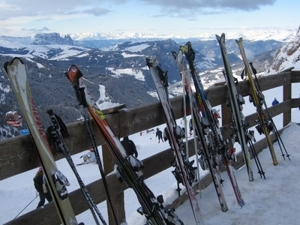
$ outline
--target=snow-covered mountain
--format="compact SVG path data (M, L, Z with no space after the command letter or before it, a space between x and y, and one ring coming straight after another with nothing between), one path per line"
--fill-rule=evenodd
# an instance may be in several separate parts
M87 65L95 61L96 64L102 63L102 69L98 69L100 74L106 74L110 71L110 75L119 74L126 74L137 77L142 80L145 80L140 73L145 67L144 58L153 55L157 55L163 62L165 57L171 61L171 68L167 67L171 80L176 80L171 72L175 72L172 67L175 67L172 56L170 56L170 51L176 51L180 45L185 44L187 40L183 39L173 40L175 39L146 40L136 39L143 36L136 36L128 41L117 39L113 40L109 39L101 40L95 40L100 36L87 36L79 41L74 41L68 34L63 37L56 33L38 34L33 37L14 37L0 36L0 55L14 57L16 56L25 58L38 63L42 59L53 61L79 61ZM220 55L219 48L215 39L205 40L197 38L191 40L196 53L196 62L199 72L214 69L223 65ZM263 39L254 41L247 39L247 35L236 34L235 38L243 36L245 43L249 57L253 57L264 53L268 53L272 56L281 47L284 42L272 39ZM226 33L227 46L230 58L233 63L239 60L239 52L235 41ZM292 34L288 32L280 33L280 39L289 39ZM258 38L257 33L253 33L252 38ZM276 37L274 32L272 38ZM249 30L247 34L252 34ZM130 71L134 68L134 73ZM127 61L131 63L123 63Z
M296 34L293 39L289 42L285 44L278 50L274 59L274 61L271 68L271 72L275 72L280 71L293 67L300 69L300 26Z
M163 69L168 71L170 86L170 94L177 95L178 90L183 90L180 86L180 76L171 52L178 50L180 45L185 44L187 40L176 41L172 39L150 40L138 41L134 38L129 41L115 40L101 40L103 45L101 48L83 47L77 45L79 38L75 41L70 35L61 36L57 33L37 35L30 37L14 37L0 36L0 61L2 65L13 57L20 57L24 59L29 72L29 81L38 106L43 110L47 107L51 107L55 110L67 110L69 116L72 111L73 117L64 118L67 122L77 116L76 111L69 105L75 98L66 87L69 85L62 75L72 63L79 66L88 82L89 90L93 93L99 93L99 84L105 87L107 97L114 103L125 103L127 107L134 107L138 105L153 103L156 99L151 94L155 89L153 82L145 63L145 58L154 55L158 57ZM226 33L226 44L229 58L234 74L239 75L243 67L235 40L238 37L243 37L245 49L248 57L259 72L275 72L291 66L299 65L299 30L296 35L288 32L283 35L281 40L286 40L293 36L290 42L285 42L267 39L255 41L246 38L250 31L243 34L236 34L232 40L231 35ZM195 62L205 88L216 82L224 79L222 73L223 64L216 39L207 40L193 39L191 41L196 54ZM16 100L9 88L9 83L4 71L0 67L0 102L1 106L0 115L12 109L17 110ZM277 52L278 52L274 63L272 62ZM257 33L253 33L253 39ZM2 121L0 116L0 128ZM283 34L278 32L278 36Z
M91 33L81 33L69 34L73 40L77 41L88 40L129 40L133 39L138 40L155 40L164 39L183 40L181 39L190 40L194 39L207 40L215 40L215 31L211 31L213 32L200 33L197 35L186 35L182 36L170 34L171 35L159 35L151 33L140 33L118 32L113 32ZM253 41L262 40L269 40L271 39L285 42L290 40L295 35L294 30L290 29L282 29L280 30L272 28L268 29L256 28L258 29L241 29L233 31L229 30L219 31L226 33L228 38L235 39L239 37L243 37L245 39Z

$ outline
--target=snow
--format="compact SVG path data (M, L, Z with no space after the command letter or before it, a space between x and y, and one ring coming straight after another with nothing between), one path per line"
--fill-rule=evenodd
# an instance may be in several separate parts
M23 51L28 51L28 53L27 54L21 53L12 53L4 54L2 53L1 55L13 57L22 57L28 59L32 59L35 57L40 57L44 59L53 60L67 60L66 58L74 56L82 57L86 56L86 53L84 53L90 49L82 47L77 46L65 45L34 45L29 42L30 39L27 37L21 38L16 38L10 37L0 36L0 46L8 48L17 49L23 49ZM50 58L49 59L47 53L53 52L53 50L57 51L61 51Z
M10 86L6 85L5 84L5 87L3 83L0 83L0 90L7 93L10 91L11 91L11 90Z
M137 54L130 54L123 52L121 55L125 58L137 57L141 57L141 55Z
M138 45L134 45L130 47L124 49L131 52L140 52L145 49L151 46L148 44L140 44Z
M36 63L37 67L40 68L44 68L44 66L40 63L36 62L33 60L29 58L26 58L26 60L32 62L32 63Z
M300 205L299 189L300 185L300 181L298 177L300 154L298 147L300 144L300 126L295 123L300 123L300 109L292 109L292 122L282 134L281 137L288 152L291 156L291 160L284 160L281 156L277 141L274 146L279 163L276 167L273 165L269 150L265 149L259 154L259 158L266 176L266 180L261 178L256 172L255 162L252 160L255 181L249 183L247 173L245 167L238 170L234 171L242 194L245 202L245 206L241 208L237 203L226 172L221 173L224 180L223 189L229 209L226 213L221 211L214 188L211 184L197 195L204 221L206 225L224 224L225 225L235 225L240 224L247 225L258 224L263 225L274 224L278 225L282 224L298 224L298 213ZM38 198L35 191L32 180L37 170L37 168L23 173L0 181L0 195L1 199L0 210L0 225L14 219L20 212L20 215L24 214L35 209L38 203ZM156 196L163 194L166 204L170 203L177 197L176 186L176 181L171 173L172 167L144 181ZM158 144L155 135L155 126L153 131L134 134L129 136L136 144L139 155L139 159L144 159L169 147L167 142ZM145 223L144 217L138 214L136 210L139 206L135 193L130 189L124 191L127 225L141 225ZM89 164L77 167L78 171L86 185L100 178L100 174L96 164ZM65 159L57 161L57 166L68 178L71 185L67 188L70 193L79 188L76 178ZM189 201L187 201L175 210L181 220L187 225L191 225L195 224L191 212ZM275 97L282 102L282 88L277 88L264 92L269 106ZM77 216L77 220L86 224L91 225L95 224L90 212L87 211ZM252 104L247 104L244 108L244 115L252 114L255 110ZM89 150L83 150L83 152L72 156L75 163L82 162L81 156ZM274 120L278 129L282 128L282 115L274 117ZM102 203L98 205L100 211L107 220L106 204ZM300 84L293 84L293 97L299 97L299 88ZM200 170L200 177L204 176L209 172ZM264 136L256 134L257 141ZM165 126L164 124L158 127L162 130ZM178 124L181 125L182 120L178 119ZM245 99L247 103L249 99ZM101 153L101 146L99 150Z
M185 39L197 38L203 40L214 40L216 31L210 32L202 32L196 35L190 36L192 35L176 35L172 34L168 35L160 35L153 33L140 33L118 32L84 33L76 33L70 34L73 40L101 40L106 39L111 40L124 39L122 40L131 39L140 39L144 40L149 39L182 39L187 38ZM234 29L226 29L226 33L228 38L234 39L241 36L248 40L264 40L271 39L281 41L286 41L294 36L294 30L290 29L267 28L269 29L255 27L257 28L252 29L246 28Z
M138 80L145 81L145 78L141 70L139 69L128 68L122 69L117 69L110 67L105 68L114 74L115 75L111 75L114 77L118 77L117 78L122 76L124 74L132 76L134 76L134 78Z

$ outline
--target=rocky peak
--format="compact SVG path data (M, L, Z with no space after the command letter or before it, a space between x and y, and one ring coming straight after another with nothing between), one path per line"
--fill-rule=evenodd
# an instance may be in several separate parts
M37 34L34 36L34 40L33 40L32 44L37 45L53 45L57 44L62 45L74 45L72 38L71 39L70 35L66 35L63 37L61 37L59 33L40 33L42 34Z
M283 45L277 52L272 65L271 69L277 72L287 69L291 67L300 67L300 25L299 27L295 37L289 42Z

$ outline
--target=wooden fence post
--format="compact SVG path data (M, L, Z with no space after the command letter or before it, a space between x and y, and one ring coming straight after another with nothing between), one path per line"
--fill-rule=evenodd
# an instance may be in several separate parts
M223 103L222 105L221 103L221 116L222 126L224 126L226 124L230 124L232 120L232 114L231 109L225 104L227 103ZM222 134L225 140L230 138L231 131L230 130L228 126L227 127L223 127L222 132Z
M118 224L120 224L125 221L124 196L124 192L122 192L114 196L111 196L112 205L114 210L115 211L118 222ZM108 148L106 145L102 145L103 162L105 174L107 174L113 171L115 162L113 157ZM115 222L111 208L108 201L106 202L107 206L108 218L109 225L115 225Z
M291 99L291 84L286 84L288 85L283 85L283 101L286 101ZM291 107L289 107L289 110L283 112L283 127L284 127L290 123L291 121Z
M126 219L125 212L124 192L122 192L116 195L112 196L111 195L112 207L116 215L118 224L124 223ZM115 161L113 157L106 144L104 144L103 146L102 144L103 164L105 174L108 174L114 170ZM125 107L125 104L124 104L105 110L103 110L103 113L109 113L114 114L114 116L115 120L119 120L119 114L115 112L117 112L121 109ZM108 201L106 201L107 207L108 217L108 221L109 225L115 225L115 221L112 209ZM119 137L119 132L118 134L114 134ZM118 131L120 129L119 125L118 127Z

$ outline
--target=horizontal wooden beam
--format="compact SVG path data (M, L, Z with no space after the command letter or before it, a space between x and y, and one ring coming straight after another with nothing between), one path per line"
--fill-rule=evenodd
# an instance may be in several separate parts
M292 72L291 70L291 83L299 83L300 81L300 70L295 71L294 69Z

